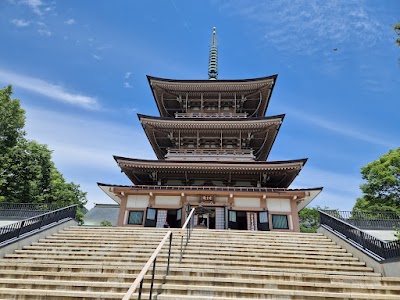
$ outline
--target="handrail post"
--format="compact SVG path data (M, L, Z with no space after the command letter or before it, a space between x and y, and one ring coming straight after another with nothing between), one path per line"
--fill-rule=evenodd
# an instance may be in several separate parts
M155 272L156 262L157 258L155 258L153 262L152 276L150 289L149 296L149 300L152 300L152 296L154 281Z
M143 287L143 283L144 279L142 279L140 284L138 296L138 300L141 300L141 296Z
M171 232L170 236L169 247L168 257L167 266L167 270L166 275L169 275L170 261L171 250L172 244L172 235L173 235Z

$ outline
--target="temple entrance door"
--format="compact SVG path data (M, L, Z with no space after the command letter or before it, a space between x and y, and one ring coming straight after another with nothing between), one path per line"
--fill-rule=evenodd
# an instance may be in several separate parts
M156 227L157 219L157 209L153 208L147 208L146 213L145 227Z
M171 228L179 228L183 225L181 225L182 215L182 209L173 209L167 211L167 215L166 220Z
M247 228L247 230L256 231L258 230L258 214L254 212L246 212Z
M246 213L245 211L237 211L237 224L238 228L236 229L243 230L247 230L248 228L247 224L248 225Z
M194 215L195 213L195 227L200 228L215 229L215 213L214 209L207 208L202 206L198 206L195 210Z

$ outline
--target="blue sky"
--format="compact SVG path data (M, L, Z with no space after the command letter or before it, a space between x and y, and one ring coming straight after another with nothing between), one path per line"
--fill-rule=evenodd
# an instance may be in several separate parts
M309 161L293 184L294 188L324 186L324 191L312 204L350 210L359 194L360 168L400 144L400 49L394 43L395 35L390 26L400 20L400 1L299 1L295 0L269 1L127 1L78 1L6 0L0 2L0 85L13 84L15 97L19 98L26 111L28 137L48 145L53 151L53 159L67 180L77 183L88 193L89 209L95 203L113 203L97 186L96 182L130 184L115 163L111 155L139 158L155 157L135 114L159 115L145 75L177 79L207 79L208 50L213 26L217 27L219 42L219 79L242 79L279 74L267 115L287 114L268 160L281 160L308 157Z

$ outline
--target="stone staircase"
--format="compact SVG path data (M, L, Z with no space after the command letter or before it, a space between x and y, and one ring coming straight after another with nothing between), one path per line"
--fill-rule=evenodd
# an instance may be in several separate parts
M400 299L400 278L384 278L348 253L321 234L307 234L299 233L199 230L195 230L186 251L182 263L173 267L157 299L161 300L200 299L230 300L235 299Z
M321 234L203 230L193 230L191 240L185 252L183 261L179 264L180 236L174 232L171 260L170 276L164 277L169 247L165 245L158 259L154 286L159 293L157 300L202 299L228 300L237 299L400 299L400 278L384 278ZM0 299L121 299L130 286L165 234L166 229L94 227L70 227L58 233L6 256L0 263ZM148 299L150 274L145 277L142 299ZM136 299L138 294L134 294L131 299Z

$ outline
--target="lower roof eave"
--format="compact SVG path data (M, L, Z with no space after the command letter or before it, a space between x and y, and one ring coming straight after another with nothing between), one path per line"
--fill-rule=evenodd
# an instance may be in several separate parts
M118 185L112 184L98 183L98 186L108 195L115 201L120 204L120 198L116 196L113 190L115 189L119 189L127 191L131 190L134 191L166 191L170 190L189 191L210 192L214 191L225 192L243 192L266 193L288 193L305 192L306 196L298 202L297 206L299 211L309 204L323 189L323 187L311 188L302 188L298 189L280 188L254 187L226 187L204 186L174 186L140 185Z

